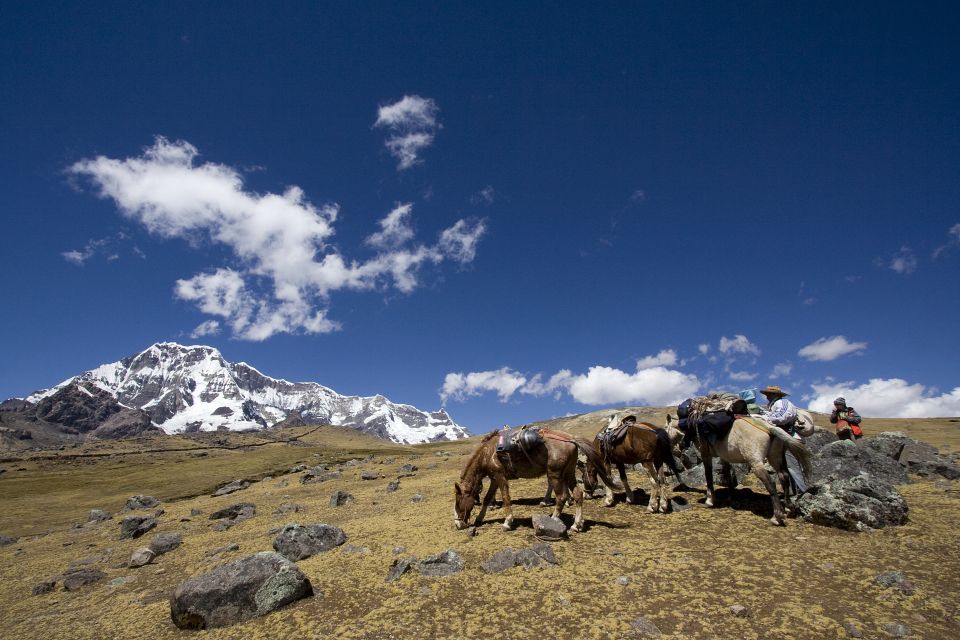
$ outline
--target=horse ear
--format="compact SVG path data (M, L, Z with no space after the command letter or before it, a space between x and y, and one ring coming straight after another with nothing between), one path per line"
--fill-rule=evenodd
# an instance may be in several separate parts
M459 484L460 483L455 482L455 494L459 496L463 494L462 489Z
M671 414L667 413L669 414L666 414L666 424L669 425L671 424L673 418Z

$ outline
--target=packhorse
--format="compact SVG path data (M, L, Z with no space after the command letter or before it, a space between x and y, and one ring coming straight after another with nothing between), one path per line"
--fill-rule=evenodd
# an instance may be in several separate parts
M521 455L504 456L497 451L498 437L502 432L495 431L485 436L467 462L458 482L454 484L454 524L457 529L467 529L473 508L480 503L480 508L473 526L482 524L486 511L499 488L506 516L502 525L505 530L513 529L513 516L508 480L520 478L536 478L546 475L555 493L553 518L559 520L568 496L572 495L576 509L574 523L568 530L575 532L583 531L583 490L577 485L575 476L578 452L585 455L589 463L601 465L600 456L591 443L584 439L565 433L544 428L536 430L541 442L524 450ZM489 478L491 482L481 502L480 495L484 478ZM607 473L602 471L600 478L608 487L613 485Z
M617 467L628 504L633 504L636 498L628 483L625 465L642 464L650 478L652 489L648 506L648 512L668 512L670 503L669 486L664 473L664 465L668 466L681 485L682 483L679 469L673 456L670 436L665 429L643 422L637 422L636 415L616 413L609 417L607 425L595 436L594 445L600 453L601 459L607 475L611 464ZM588 463L584 475L584 485L589 492L595 487L599 467ZM606 495L605 506L613 506L615 501L613 489L608 485Z

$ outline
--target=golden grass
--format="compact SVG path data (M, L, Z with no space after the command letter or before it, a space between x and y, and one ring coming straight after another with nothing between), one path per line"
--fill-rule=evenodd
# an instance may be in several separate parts
M307 436L305 445L270 445L246 451L213 451L204 459L178 454L1 464L10 471L0 476L0 532L18 534L54 530L0 549L0 638L183 638L194 634L177 630L169 620L169 596L182 580L233 558L272 548L270 530L291 521L324 522L344 528L349 544L368 547L369 553L345 554L342 548L299 562L318 594L258 620L195 635L213 639L298 637L387 638L631 638L630 622L640 615L657 624L665 638L844 638L843 621L856 621L867 638L883 637L882 623L905 622L919 638L960 638L960 503L957 483L921 481L901 488L911 507L908 525L859 535L790 520L786 529L769 526L767 495L742 488L712 511L696 503L703 495L695 490L679 494L695 504L689 511L653 516L640 507L621 504L606 510L597 499L584 506L589 530L553 547L562 565L539 570L512 569L500 575L485 575L478 566L498 549L531 545L530 516L546 510L534 504L544 488L541 481L519 481L512 485L518 529L508 533L499 528L502 510L491 511L475 539L451 529L452 484L475 441L402 447L333 429ZM116 511L132 493L150 493L166 500L158 532L177 531L184 535L184 545L140 570L122 567L132 551L149 540L118 540L119 519L71 530L91 506ZM300 462L366 457L361 465L345 467L341 479L302 486L297 475L274 476L236 494L215 498L207 490L236 477L258 477ZM453 577L430 579L411 573L391 585L384 581L397 546L419 558L454 547L467 559L467 569ZM108 579L78 591L29 596L33 584L63 572L71 561L97 555ZM241 500L257 504L257 516L224 532L213 531L206 515L190 517L192 507L209 512ZM926 438L950 452L960 443L955 422L900 422L890 427ZM871 582L880 571L903 570L917 589L912 597L881 589ZM589 437L600 426L596 416L559 420L552 425ZM385 492L401 464L411 461L421 468L413 478L402 478L399 492ZM358 500L339 509L328 506L329 495L339 488L351 492ZM207 550L236 542L242 550L214 560L204 557ZM306 512L280 517L271 514L281 503L304 504ZM751 616L737 619L727 608L736 602L749 608ZM361 470L381 471L382 480L360 481ZM415 492L426 497L422 504L409 502ZM617 576L630 578L627 587L616 584ZM645 488L637 473L630 480Z

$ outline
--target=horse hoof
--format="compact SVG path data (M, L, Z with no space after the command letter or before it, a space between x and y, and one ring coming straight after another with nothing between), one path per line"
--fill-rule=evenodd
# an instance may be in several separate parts
M785 526L785 524L782 518L779 518L775 516L770 519L770 522L775 526Z
M608 500L603 502L605 508L606 507L613 507L614 505L614 501L612 500Z
M580 533L584 530L583 529L582 525L572 525L568 530L569 533Z
M657 510L655 506L651 505L647 507L647 509L649 513L655 513Z
M546 501L540 501L539 504L539 506L544 507L552 506L552 503L550 503Z
M710 508L714 507L714 503L713 500L709 499L708 498L705 502L705 505Z

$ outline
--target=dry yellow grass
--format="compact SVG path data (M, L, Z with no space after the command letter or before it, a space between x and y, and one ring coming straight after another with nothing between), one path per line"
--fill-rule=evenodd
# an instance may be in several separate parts
M766 523L769 501L764 493L742 488L713 511L702 507L698 491L680 493L696 506L679 514L651 515L642 507L621 504L606 510L597 499L585 505L588 531L553 546L562 565L538 570L515 568L497 576L482 573L480 564L503 547L521 548L533 543L529 517L545 510L535 504L544 486L539 480L512 484L518 528L509 534L499 528L500 510L493 510L475 539L451 529L452 484L475 441L402 448L339 430L324 430L306 437L303 445L269 445L245 451L213 451L204 459L176 453L66 461L5 462L0 480L0 532L24 535L53 530L0 549L0 638L181 638L193 634L177 630L170 621L168 599L177 584L224 561L271 548L270 530L291 521L329 523L345 529L349 544L368 547L369 553L346 554L342 548L298 562L318 594L262 618L228 628L200 632L197 637L251 639L284 637L401 638L631 638L630 622L640 615L655 623L666 638L844 638L843 621L856 621L868 639L883 637L882 623L905 622L919 638L960 638L960 503L957 483L921 481L901 488L911 507L908 525L861 535L790 521L785 529ZM116 511L132 493L150 493L165 500L160 526L144 540L118 540L119 519L72 530L92 506ZM341 479L302 486L297 475L278 475L232 495L216 498L206 495L211 488L235 477L259 477L302 461L366 458L361 465L346 467ZM467 559L467 569L453 577L429 579L412 573L389 585L384 580L397 546L420 558L454 547ZM71 562L97 554L107 579L78 591L29 596L33 584L63 572ZM184 545L140 570L123 568L132 551L163 530L183 533ZM960 443L957 424L942 420L892 423L883 427L902 430L953 452ZM257 504L257 515L225 532L214 532L206 513L241 500ZM902 569L917 589L911 597L872 584L875 574ZM589 437L600 426L600 414L556 421L554 425ZM415 477L402 479L399 492L385 492L401 464L412 462L420 467ZM339 488L351 492L358 500L339 509L328 506L329 495ZM205 557L207 550L236 542L242 549L215 561ZM302 503L306 512L277 518L271 514L282 503ZM728 610L735 602L748 608L751 616L737 619ZM360 481L360 470L382 471L382 480ZM409 502L415 492L425 496L421 504ZM618 575L630 578L627 587L616 583ZM203 516L190 517L193 507L204 510ZM651 409L645 420L663 413Z

